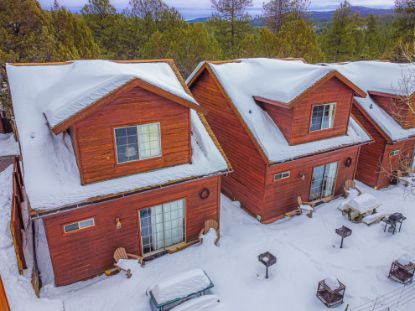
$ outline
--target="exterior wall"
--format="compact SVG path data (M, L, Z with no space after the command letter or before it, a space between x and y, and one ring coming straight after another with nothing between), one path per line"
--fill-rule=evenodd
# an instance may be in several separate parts
M382 163L386 144L387 142L381 134L358 108L356 103L354 103L352 111L353 115L357 120L365 129L370 135L375 142L362 146L359 158L357 171L356 178L360 181L372 187L377 187L380 185L378 184L380 173L380 163Z
M345 135L347 131L352 104L353 92L350 88L341 82L336 78L332 78L323 84L315 88L307 94L307 96L303 98L293 106L293 115L290 144L293 145L314 141L337 136ZM332 103L336 103L334 126L333 128L324 130L311 132L310 129L312 113L312 109L314 105L318 105Z
M374 101L381 107L392 117L404 128L406 129L415 127L415 115L409 110L408 103L403 102L400 98L396 98L389 96L371 95Z
M357 107L356 102L353 106L352 113L370 134L374 141L373 143L362 146L360 154L356 177L357 179L374 188L383 188L389 186L391 182L389 173L400 168L400 163L403 158L411 158L415 149L415 137L410 139L394 143L387 142L385 138L381 134L362 112ZM395 150L400 150L400 155L391 157L390 153Z
M305 201L309 201L310 190L312 179L313 169L314 167L334 162L338 162L338 169L336 178L334 195L337 196L343 193L343 187L347 179L354 179L356 169L360 146L353 146L347 148L320 154L273 166L268 169L266 181L265 206L262 217L265 222L281 217L286 213L293 210L298 207L297 198L299 195ZM290 170L291 174L289 178L277 181L274 181L274 174ZM352 160L352 165L348 168L344 163L349 156ZM298 176L304 173L305 179L303 180Z
M141 255L139 215L140 209L185 198L186 204L186 242L196 240L205 220L210 219L219 220L220 180L219 176L212 177L190 182L186 182L161 189L134 195L66 212L62 212L43 218L55 277L56 286L60 286L69 284L95 276L102 273L113 266L113 252L119 247L124 247L130 253ZM63 225L92 217L95 219L95 227L64 234ZM210 196L204 200L200 198L199 193L204 188L210 189ZM115 218L121 218L122 228L117 230L115 224Z
M181 164L191 162L190 119L189 109L138 87L122 94L109 104L102 107L75 124L71 129L71 133L83 184L95 182ZM144 124L155 122L160 122L161 129L162 157L119 164L116 163L116 157L114 131L116 127Z
M208 112L205 117L230 161L234 171L233 173L223 177L222 182L222 189L225 194L234 199L239 200L244 208L254 215L259 215L263 204L266 165L258 150L242 125L236 114L231 107L232 105L223 93L214 79L206 70L196 81L191 87L191 91L196 99Z
M6 133L5 125L4 122L5 124L4 120L5 118L4 112L0 110L0 133Z
M292 139L292 135L293 109L286 107L287 108L279 107L267 104L260 104L262 108L266 111L278 126L287 141L290 143Z
M382 163L382 167L378 182L376 186L379 188L386 187L390 185L390 178L386 172L391 172L400 168L401 161L408 158L412 159L413 153L415 149L415 136L414 138L392 144L388 144L385 146L384 155ZM400 150L400 154L397 156L391 156L390 153L395 150Z

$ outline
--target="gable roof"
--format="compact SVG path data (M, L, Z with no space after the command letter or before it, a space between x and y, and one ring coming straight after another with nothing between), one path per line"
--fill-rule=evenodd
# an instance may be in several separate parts
M191 95L186 92L178 80L169 61L145 62L134 62L130 63L101 60L91 60L89 61L76 61L64 63L59 66L49 65L48 69L55 72L55 67L59 67L59 73L54 75L54 81L38 95L37 101L41 104L51 129L57 134L66 129L76 121L81 113L92 111L91 108L117 92L130 86L137 86L191 108L199 109L198 105Z
M325 67L329 67L335 69L360 86L363 90L369 94L397 97L408 96L413 96L415 91L415 64L400 64L387 62L373 61L362 61L339 64L324 64ZM381 129L380 134L385 137L388 141L393 142L407 139L411 137L415 136L415 128L409 129L405 129L390 115L382 108L369 96L365 98L355 97L355 101L359 108L364 111L369 121ZM412 76L413 82L408 84L404 83L404 80ZM409 87L402 86L407 84Z
M243 59L229 62L205 62L200 64L186 81L190 87L205 70L212 74L219 87L229 100L238 117L267 163L279 163L314 154L342 147L370 141L370 139L364 130L355 122L350 122L347 135L294 146L289 145L281 131L268 114L255 102L255 98L260 97L287 105L292 104L306 92L313 87L320 81L341 75L331 69L320 66L306 64L301 61L292 60L288 61L272 59Z
M66 64L7 65L7 71L11 93L14 113L22 151L24 170L25 185L32 209L38 213L77 206L98 201L103 198L123 196L184 181L228 172L231 167L217 141L206 122L203 115L194 109L190 109L191 115L191 129L192 163L165 168L86 185L81 184L79 172L70 136L65 132L55 135L51 132L45 114L44 107L49 107L48 91L51 99L59 98L60 90L54 88L62 85L57 83L71 68ZM191 97L190 92L179 75L175 66L164 60L164 66L149 66L153 64L162 65L162 61L151 63L133 63L137 65L150 65L145 67L150 74L153 69L155 74L160 73L161 79L159 83L174 86L182 98ZM91 62L99 62L99 66L112 62L92 61L78 61L78 66L85 64L89 69ZM71 88L67 87L64 94L72 94ZM78 89L72 91L78 94Z

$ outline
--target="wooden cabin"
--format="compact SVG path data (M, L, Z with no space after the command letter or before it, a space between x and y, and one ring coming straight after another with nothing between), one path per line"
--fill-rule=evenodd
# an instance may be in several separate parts
M10 64L7 68L18 134L22 150L24 178L32 223L37 236L36 243L38 263L43 283L54 282L58 287L96 276L113 266L113 253L121 246L131 253L149 260L167 252L179 249L198 239L198 235L207 220L219 221L221 176L229 172L230 168L221 148L206 121L201 107L192 96L173 62L169 60L120 62L92 60L49 64Z
M304 201L320 202L328 200L341 194L346 180L354 179L360 148L371 140L360 125L351 115L353 96L365 96L364 92L349 80L334 70L314 65L309 65L297 60L287 61L272 59L246 59L226 62L202 62L187 80L188 85L197 101L208 111L207 120L213 130L230 161L234 172L222 179L222 191L231 198L238 200L247 211L263 223L271 222L298 208L298 196Z
M369 95L365 98L355 97L352 112L353 116L361 123L374 139L374 143L362 147L356 178L366 184L375 188L384 188L396 181L396 177L409 171L415 171L415 92L413 64L396 64L387 62L364 61L337 65L329 65L334 68L350 79L360 87Z

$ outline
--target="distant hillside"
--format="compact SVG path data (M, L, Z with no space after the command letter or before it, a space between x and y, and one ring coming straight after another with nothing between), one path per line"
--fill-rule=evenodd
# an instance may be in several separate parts
M393 9L382 9L372 8L360 6L353 6L351 10L355 13L360 13L364 18L370 15L381 16L388 16L393 15L394 11ZM333 16L334 16L335 10L329 10L327 11L313 11L309 12L309 16L311 20L317 23L324 23L332 20ZM211 17L203 17L194 19L187 21L190 23L204 23L208 21ZM255 18L252 23L255 26L263 26L264 24L262 18Z

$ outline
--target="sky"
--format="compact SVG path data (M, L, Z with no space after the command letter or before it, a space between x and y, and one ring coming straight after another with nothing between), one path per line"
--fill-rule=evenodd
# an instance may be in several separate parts
M210 0L165 0L166 3L177 8L186 19L210 16L211 14L211 7ZM393 6L395 0L348 0L354 5L382 8L389 8ZM311 10L324 10L336 8L342 0L311 0ZM82 7L88 0L58 0L59 3L70 9L76 10ZM253 7L250 12L255 15L260 13L262 9L262 4L268 0L253 0ZM128 4L129 0L112 0L110 1L116 8L125 8ZM38 0L45 9L51 7L53 0Z

